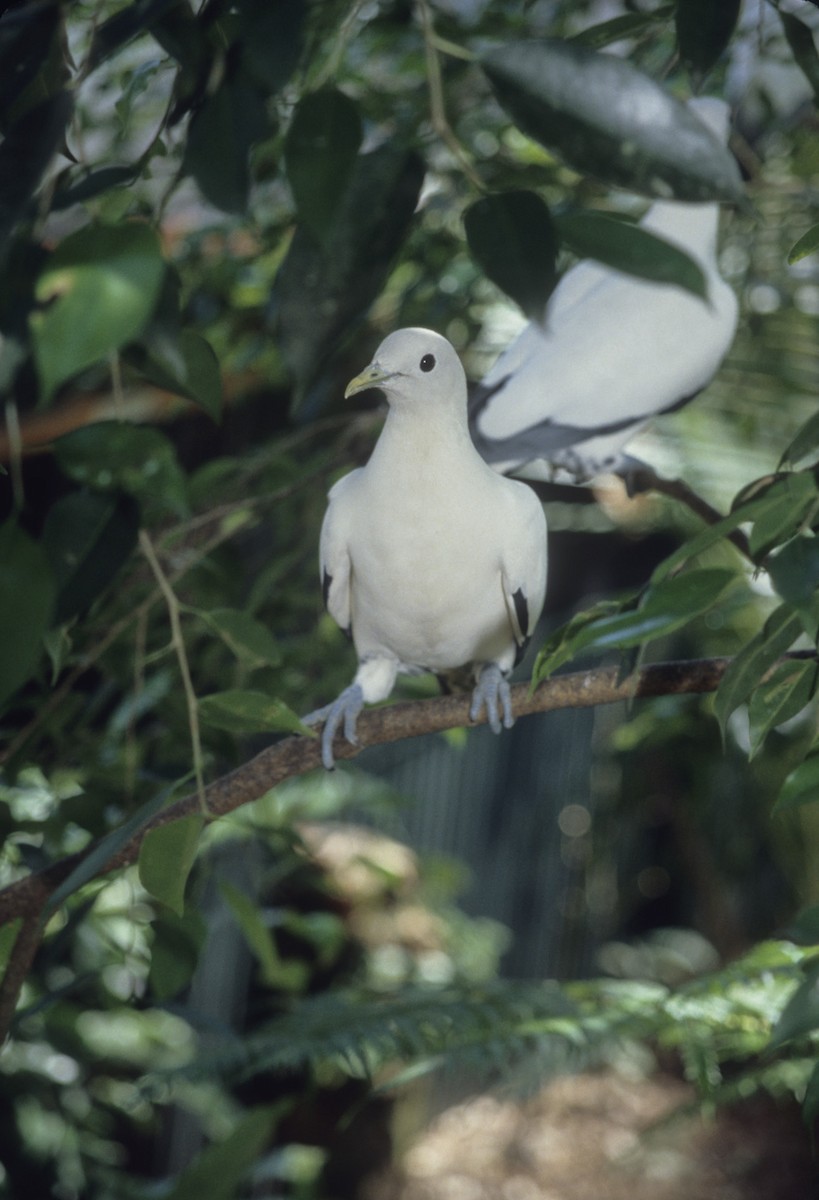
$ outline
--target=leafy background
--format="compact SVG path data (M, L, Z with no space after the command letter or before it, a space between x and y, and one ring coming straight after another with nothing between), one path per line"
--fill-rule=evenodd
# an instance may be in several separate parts
M363 1174L389 1161L396 1114L430 1096L418 1081L437 1067L452 1089L535 1081L626 1055L630 1064L671 1063L709 1107L760 1093L797 1101L809 1126L819 1114L816 677L817 489L817 57L815 5L546 3L531 5L149 0L63 4L6 4L0 17L0 370L4 407L0 597L2 878L11 883L71 854L94 849L53 898L0 1065L0 1187L13 1197L357 1196ZM724 206L722 267L743 302L741 328L723 371L704 396L633 448L732 515L712 531L667 499L547 489L552 578L536 678L569 664L733 656L714 701L675 696L587 713L530 717L498 743L478 731L370 750L351 770L293 779L231 816L209 823L201 811L145 834L137 867L99 876L105 861L167 803L236 767L347 683L352 663L344 638L321 611L313 561L327 485L366 455L379 429L376 409L349 412L342 390L387 330L424 323L447 333L477 379L606 216L619 219L595 252L629 270L664 270L690 284L690 263L637 262L624 225L645 203L642 165L625 174L606 126L612 61L637 73L617 85L725 95L735 112L734 148L750 202ZM552 63L585 50L608 50L580 136L568 140L547 87L530 82L518 42L547 36ZM28 927L10 910L0 945L11 971ZM737 186L715 167L695 187L737 201ZM665 169L684 192L694 171L669 144ZM749 537L749 563L724 538L738 527Z

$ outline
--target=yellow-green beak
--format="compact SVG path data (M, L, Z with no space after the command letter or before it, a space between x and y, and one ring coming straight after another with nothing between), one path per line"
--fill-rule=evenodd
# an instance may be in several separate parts
M346 399L357 393L372 387L377 387L391 377L392 373L385 370L374 361L347 384L344 395Z

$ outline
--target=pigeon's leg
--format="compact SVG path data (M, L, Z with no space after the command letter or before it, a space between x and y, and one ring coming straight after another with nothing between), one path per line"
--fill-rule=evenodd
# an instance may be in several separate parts
M334 768L333 742L339 727L343 727L343 735L349 744L358 745L356 730L357 719L365 703L374 703L386 699L391 691L395 681L399 664L393 660L380 657L366 660L360 664L354 680L332 703L314 711L302 718L303 723L309 725L324 723L322 734L322 763L328 771Z
M322 749L322 762L326 769L330 770L334 768L333 742L338 728L343 724L344 737L352 746L357 744L356 728L357 718L364 705L364 694L361 685L355 682L349 686L330 704L316 710L301 719L303 724L310 725L324 723L321 739Z
M489 725L494 733L500 733L502 726L509 729L513 724L510 687L498 664L488 664L482 668L473 692L469 715L471 720L477 720L485 704ZM502 712L502 724L501 721L499 708Z

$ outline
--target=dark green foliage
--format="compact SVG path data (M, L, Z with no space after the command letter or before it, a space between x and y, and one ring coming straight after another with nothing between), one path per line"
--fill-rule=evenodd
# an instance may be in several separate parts
M536 193L525 191L492 194L476 202L464 213L464 227L471 253L486 275L520 305L524 313L533 320L541 320L547 302L557 280L556 265L558 242L554 225L546 205Z
M696 77L700 77L713 67L727 46L735 29L741 6L741 0L719 0L718 4L707 0L677 0L675 18L678 47L683 61Z

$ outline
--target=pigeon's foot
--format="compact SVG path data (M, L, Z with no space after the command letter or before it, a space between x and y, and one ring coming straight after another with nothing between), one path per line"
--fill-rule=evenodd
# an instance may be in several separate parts
M495 734L500 733L502 726L510 729L514 722L512 712L510 686L497 664L489 664L482 669L472 696L472 702L470 708L470 719L476 721L485 705L489 726ZM502 711L502 723L500 715Z
M362 687L355 682L349 686L330 704L314 711L301 719L305 725L316 725L324 723L321 739L322 751L322 762L327 770L332 770L335 764L333 752L333 743L337 731L343 724L343 736L352 745L358 745L356 730L357 718L364 705L364 697Z

